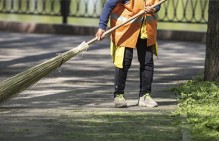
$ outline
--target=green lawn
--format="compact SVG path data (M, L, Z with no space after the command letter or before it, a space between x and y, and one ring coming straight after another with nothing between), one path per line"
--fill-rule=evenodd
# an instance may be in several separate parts
M176 114L181 117L185 117L186 119L186 123L190 126L190 130L192 135L192 139L195 141L218 141L219 139L219 83L215 82L210 82L204 81L200 78L196 78L196 79L188 81L188 82L174 89L173 90L178 94L179 94L180 99L179 100L179 105L175 113Z
M43 16L39 16L33 15L35 16L25 15L6 14L0 14L0 20L3 21L12 21L28 23L45 23L56 24L60 24L62 23L62 19L61 17ZM159 22L158 25L158 29L169 30L176 30L189 31L206 32L207 30L207 25L205 24L193 24L175 23L167 23ZM94 18L68 18L68 23L70 24L77 25L94 26L98 26L98 19Z
M90 112L84 113L80 112L76 112L73 117L69 116L68 119L68 124L65 123L66 119L62 122L69 126L64 129L67 129L64 135L65 140L66 139L80 140L87 141L94 141L98 140L111 141L168 141L181 140L181 132L176 123L176 117L171 117L170 115L160 114L159 113L155 114L150 114L147 112Z

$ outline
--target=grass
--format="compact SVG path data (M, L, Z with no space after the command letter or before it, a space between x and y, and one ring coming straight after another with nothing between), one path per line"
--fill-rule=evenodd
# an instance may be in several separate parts
M138 141L161 141L178 140L181 138L181 134L175 123L175 118L168 115L160 114L149 114L145 112L94 112L86 113L86 116L82 115L77 118L72 118L68 121L69 123L66 131L63 138L68 139L88 141L102 140L107 141L129 141L133 140ZM78 112L77 115L81 115Z
M39 23L58 24L62 24L62 18L57 16L47 16L29 15L25 15L19 14L21 15L13 14L0 14L0 21L10 21L28 23ZM165 30L174 30L189 31L202 32L206 32L207 30L207 25L205 24L195 24L177 23L171 23L159 22L158 25L158 29ZM93 26L98 26L99 24L99 19L97 18L68 18L68 24L76 25Z
M15 128L14 130L14 134L27 134L29 131L29 129L25 128Z
M92 111L70 110L54 110L56 116L35 116L15 116L11 117L9 121L7 117L3 117L1 121L3 124L0 125L0 140L41 140L48 141L46 140L77 141L143 141L179 141L182 139L182 135L181 130L178 126L177 122L178 118L174 116L168 114L164 114L159 112L153 113L148 112L147 110L143 111L125 111L121 110L115 111ZM53 114L51 113L47 113L48 115Z
M186 117L186 123L188 123L189 124L192 137L192 140L197 141L218 141L219 139L219 83L215 82L211 82L205 81L201 78L199 77L189 81L176 88L173 89L173 91L180 95L179 96L179 104L177 109L174 114L180 116Z

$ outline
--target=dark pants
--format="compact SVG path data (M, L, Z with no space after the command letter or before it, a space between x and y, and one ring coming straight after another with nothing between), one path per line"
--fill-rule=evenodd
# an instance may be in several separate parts
M146 39L138 39L137 45L136 45L138 57L138 60L140 64L140 89L139 96L143 96L146 93L150 93L151 91L151 86L153 79L154 66L153 57L153 48L152 46L148 47L146 47L147 41L146 43ZM125 48L125 51L123 63L123 69L115 67L115 81L114 79L115 89L114 96L116 96L116 94L124 94L125 85L128 71L131 65L131 64L133 57L133 48Z

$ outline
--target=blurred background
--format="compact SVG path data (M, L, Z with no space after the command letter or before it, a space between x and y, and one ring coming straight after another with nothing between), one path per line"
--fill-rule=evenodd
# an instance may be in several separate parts
M98 26L98 19L101 13L103 7L106 0L0 0L0 21L11 21L27 23L35 23L64 24L75 25L94 26ZM206 32L207 28L208 10L208 0L169 0L163 4L159 13L159 20L158 29L169 30L191 31L200 32Z

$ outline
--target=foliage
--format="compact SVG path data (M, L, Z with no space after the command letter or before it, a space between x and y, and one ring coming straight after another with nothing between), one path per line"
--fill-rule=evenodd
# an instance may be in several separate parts
M198 140L200 141L205 140L209 140L213 141L214 140L218 141L219 139L219 89L218 85L219 86L218 82L213 82L203 81L203 79L199 77L192 80L190 80L183 84L173 89L173 91L180 95L178 107L174 113L180 116L184 116L186 119L186 123L188 123L190 127L192 135L193 140Z

